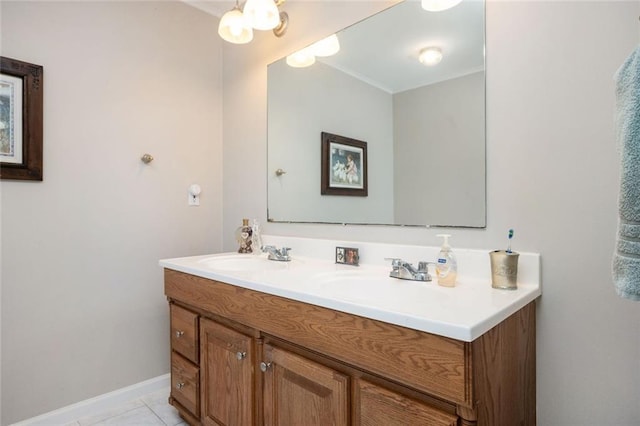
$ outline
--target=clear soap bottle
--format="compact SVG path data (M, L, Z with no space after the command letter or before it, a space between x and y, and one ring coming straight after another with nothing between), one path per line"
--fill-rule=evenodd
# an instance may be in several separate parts
M440 234L436 237L443 237L443 243L439 252L437 261L436 270L437 280L439 285L447 287L454 287L457 279L457 260L449 245L448 238L452 235L448 234Z

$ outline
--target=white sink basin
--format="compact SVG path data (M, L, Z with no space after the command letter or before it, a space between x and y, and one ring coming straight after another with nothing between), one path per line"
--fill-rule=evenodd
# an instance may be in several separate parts
M310 279L311 282L322 284L326 284L346 282L369 282L382 280L386 282L389 277L385 272L353 270L346 270L342 271L329 271L315 274Z
M366 298L374 290L382 298L386 298L392 296L395 291L393 279L381 273L358 271L335 271L317 274L311 277L308 282L309 285L323 291L328 291L333 295L349 300L356 301Z
M387 270L369 271L354 270L352 271L335 271L320 273L313 276L307 281L309 286L323 292L328 292L334 296L354 302L362 302L371 298L371 293L381 300L394 300L408 294L412 300L421 300L427 297L431 299L443 297L438 291L436 282L426 282L402 280L389 277Z
M270 270L286 269L288 266L288 262L271 261L266 258L248 254L245 255L239 254L238 255L216 256L200 260L199 263L208 268L215 270L231 272Z

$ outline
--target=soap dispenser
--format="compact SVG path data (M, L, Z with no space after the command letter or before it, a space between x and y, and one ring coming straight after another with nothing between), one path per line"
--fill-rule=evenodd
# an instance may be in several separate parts
M448 238L452 235L448 234L438 234L437 237L443 237L443 243L438 256L436 267L437 280L439 285L447 287L455 287L457 276L457 263L456 258L449 245Z
M242 226L238 227L235 235L239 245L238 253L252 253L252 229L249 225L249 219L243 219Z

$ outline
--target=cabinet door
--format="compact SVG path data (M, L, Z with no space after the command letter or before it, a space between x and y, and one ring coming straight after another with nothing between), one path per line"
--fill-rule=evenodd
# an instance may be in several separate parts
M203 424L207 425L240 426L252 425L254 421L253 415L254 397L253 367L255 359L252 348L252 338L215 322L202 318L200 326L201 334L200 338L201 348L201 407Z
M264 345L264 360L260 367L265 372L263 393L264 409L264 423L268 426L289 426L293 425L320 426L332 425L337 426L348 424L348 391L349 381L348 377L320 364L287 351L270 345Z
M355 426L379 426L398 425L453 426L457 425L457 416L428 405L361 379L356 379L355 388L355 399L356 413Z

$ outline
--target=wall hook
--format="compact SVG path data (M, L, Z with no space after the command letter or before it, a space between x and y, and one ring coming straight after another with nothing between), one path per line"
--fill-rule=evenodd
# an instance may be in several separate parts
M149 164L152 160L153 162L154 157L151 155L147 153L146 153L141 157L141 161L145 164Z
M276 176L283 176L281 175L286 174L286 170L285 172L284 170L280 168L275 171Z

